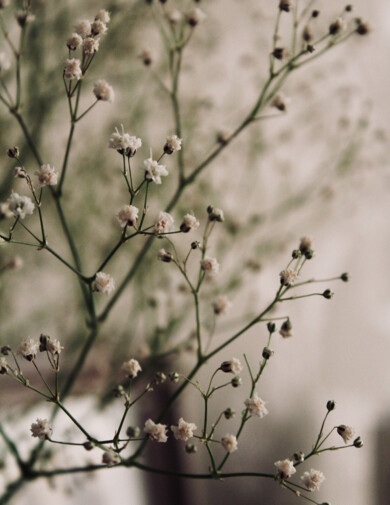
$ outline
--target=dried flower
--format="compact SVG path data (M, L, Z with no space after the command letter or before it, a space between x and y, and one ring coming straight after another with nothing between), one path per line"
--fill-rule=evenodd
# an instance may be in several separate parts
M289 52L286 48L281 47L277 47L273 50L272 55L273 55L275 59L281 60L286 59L288 58L290 53Z
M23 220L27 214L31 215L33 212L35 207L33 203L29 197L25 196L21 196L13 191L7 201L8 203L8 208L10 212L12 212L15 217L19 217Z
M137 221L138 217L139 209L136 207L132 205L124 205L116 215L121 227L124 228L127 226L134 226Z
M47 351L54 355L59 355L64 347L60 345L60 341L57 339L53 339L49 336L41 334L40 336L40 340L39 351L42 352Z
M27 338L19 344L18 349L18 353L22 356L28 361L31 361L36 358L36 356L38 352L39 346L37 341L31 338Z
M288 459L283 460L275 462L274 464L277 468L278 474L282 480L288 479L289 478L296 473L296 470L292 461Z
M87 37L83 42L83 50L85 54L92 54L96 53L99 49L99 38Z
M7 149L7 156L11 158L12 159L16 159L19 157L20 153L19 148L16 146Z
M262 418L269 413L268 410L265 405L265 402L258 396L256 392L255 392L252 398L250 398L246 399L244 403L250 414Z
M329 34L334 35L338 34L343 31L347 28L347 24L343 18L339 17L329 26Z
M232 304L228 299L226 296L222 295L215 299L212 303L214 314L219 315L221 315L226 314L232 305Z
M1 52L0 55L0 74L1 74L7 71L10 67L10 62L8 58L5 53Z
M285 286L290 286L294 284L297 279L298 275L297 272L291 269L287 269L280 272L280 280L282 285Z
M235 436L231 434L226 434L221 440L221 444L226 451L230 453L235 452L238 448L238 444L236 436Z
M46 419L41 419L37 418L36 423L32 423L30 428L32 433L32 436L44 440L50 439L52 435L53 431L48 420Z
M300 250L302 254L306 254L307 252L311 251L313 246L312 239L309 237L306 236L301 238L299 246L299 250Z
M103 293L107 295L110 295L115 289L115 282L111 275L107 274L103 272L98 272L96 275L94 286L94 291Z
M102 10L99 10L95 17L95 21L100 21L107 24L110 20L110 15L108 11L104 9L100 9Z
M149 419L145 422L144 431L144 432L148 434L150 439L155 441L158 442L163 443L167 442L167 436L166 431L167 429L166 425L154 423L151 419Z
M53 166L52 168L49 164L45 164L41 166L39 170L35 172L35 174L38 178L38 180L40 187L49 186L53 186L57 184L58 179L58 175Z
M122 133L119 132L116 126L115 131L111 136L109 140L109 148L116 149L120 154L124 154L129 157L133 157L136 153L137 149L141 148L142 144L141 139L131 135L125 132L123 125L121 125Z
M5 357L0 357L0 374L5 374L8 372L9 368L7 360Z
M95 83L93 88L93 92L97 100L106 101L110 103L114 102L115 95L114 91L111 85L108 84L105 80L101 79Z
M195 230L199 228L200 224L200 223L196 217L192 214L186 214L183 218L182 225L181 223L180 230L185 233L186 233L192 230Z
M67 59L65 64L64 71L64 77L71 80L75 79L77 80L81 79L82 76L81 63L79 59L71 58L73 59Z
M142 371L142 369L138 361L134 359L130 359L129 361L123 363L121 367L121 369L125 374L128 378L133 378L137 377L138 373Z
M164 248L163 248L158 251L157 258L161 261L166 262L168 263L172 261L173 257L171 253L166 251Z
M95 20L91 25L91 29L92 35L97 36L103 35L107 31L107 27L105 23L98 19L99 20Z
M313 469L311 469L309 473L309 471L304 472L304 473L301 477L301 481L302 479L303 483L308 490L313 491L319 490L319 488L321 484L325 479L325 477L323 473L317 470Z
M283 112L287 110L287 106L290 100L282 93L277 93L271 102L271 106Z
M158 161L154 160L150 157L144 161L144 166L141 168L147 172L145 176L147 180L155 182L157 184L161 184L161 176L167 176L168 172L165 166L158 164Z
M342 438L345 444L349 443L354 437L355 435L355 431L352 427L344 425L339 425L337 428L337 432Z
M280 0L279 4L279 8L281 11L290 12L291 8L291 0Z
M156 221L155 224L155 231L157 234L166 233L170 231L174 223L174 219L173 218L170 214L166 212L160 211Z
M151 50L144 48L138 55L138 56L141 60L145 66L150 66L153 62L153 53Z
M174 135L167 137L166 142L164 146L164 152L169 155L180 150L181 150L182 141L181 137L180 139L177 135Z
M209 220L213 222L223 222L224 220L224 214L222 209L211 207L213 206L208 206L207 211L209 216Z
M220 265L216 259L211 257L206 257L200 262L201 264L201 268L208 276L212 277L216 276L219 272Z
M292 324L290 320L288 318L287 320L283 322L281 328L279 332L282 337L284 338L288 338L293 336L292 329Z
M108 449L110 450L104 452L102 456L102 463L107 465L108 466L113 466L121 462L121 459L118 453L114 452L112 449Z
M66 43L67 46L69 50L74 51L80 46L81 46L83 40L81 36L77 33L72 33L72 34L68 39Z
M171 426L171 429L176 439L186 441L190 438L192 438L194 434L193 433L197 428L197 426L193 423L186 422L183 418L180 418L178 422L178 426Z
M74 28L75 32L83 38L83 39L90 36L91 34L91 24L89 20L81 20L76 24Z
M223 412L225 419L229 420L235 416L235 411L229 407Z
M240 361L236 358L232 358L231 360L223 362L220 367L221 370L226 373L232 373L235 375L239 375L242 369L242 366Z
M206 18L205 14L201 9L197 8L192 8L186 15L187 22L191 27L195 27L196 26Z

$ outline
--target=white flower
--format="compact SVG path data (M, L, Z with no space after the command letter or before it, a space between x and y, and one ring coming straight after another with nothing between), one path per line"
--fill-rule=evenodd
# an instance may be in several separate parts
M160 211L156 221L155 224L155 232L159 234L161 233L165 233L169 232L172 227L174 223L174 219L173 218L170 214L166 212Z
M0 203L0 218L4 219L5 218L10 218L14 216L14 214L9 208L9 203L3 202L4 203Z
M105 23L98 19L99 20L95 20L91 25L91 31L94 36L100 35L104 34L107 30L107 27Z
M258 393L254 393L253 397L251 398L246 399L244 403L248 410L251 415L257 416L261 418L268 414L268 410L265 406L265 402L256 394Z
M100 9L102 10L99 10L95 17L95 21L100 21L104 23L108 23L110 20L110 15L108 11L104 9Z
M32 436L44 440L50 439L52 435L53 431L48 420L44 419L38 419L40 418L36 419L36 423L32 423L30 428L32 433Z
M337 428L337 432L342 438L345 444L346 444L351 441L352 441L355 435L355 431L352 427L344 425L339 425Z
M75 51L82 43L82 37L77 33L72 33L72 34L68 39L66 44L69 50Z
M123 125L121 125L122 133L119 132L117 127L114 132L111 136L109 140L109 148L111 148L122 152L128 156L134 156L136 152L142 145L141 139L135 136L131 136L127 133L125 133Z
M168 176L168 171L164 165L159 165L157 161L152 159L152 156L144 161L144 165L142 168L146 173L146 179L154 181L157 184L161 184L161 176Z
M19 344L18 349L18 353L23 356L26 360L31 361L35 358L38 352L39 346L38 342L35 340L31 338L27 338Z
M228 361L224 361L221 365L221 370L226 373L232 373L235 375L239 375L242 369L242 366L240 361L236 358L232 358L232 359Z
M22 167L21 167L18 166L13 169L13 174L15 178L26 178L27 174L25 169Z
M159 442L163 443L167 442L167 436L166 432L167 428L166 425L160 424L156 424L150 419L149 419L145 422L144 431L144 432L148 434L150 439Z
M299 250L304 254L308 252L312 249L312 239L309 237L306 236L301 238L299 246Z
M5 53L1 52L0 55L0 74L6 71L10 68L10 62L8 58Z
M317 470L313 469L309 471L311 472L307 471L301 476L301 479L306 488L311 491L319 490L320 485L325 479L325 477L323 473Z
M121 459L118 453L114 452L112 449L108 449L110 450L104 452L102 456L102 463L107 465L108 466L113 466L121 462Z
M191 27L194 27L204 20L206 17L205 13L200 9L198 8L193 8L186 14L186 18L188 23Z
M0 357L0 374L6 374L9 369L8 363L6 358L4 357Z
M171 429L176 439L186 441L190 438L192 438L194 434L193 433L197 428L197 427L194 423L190 423L186 422L183 418L180 418L178 422L178 426L171 426Z
M222 295L215 299L212 304L214 312L217 315L226 314L232 305L232 304L228 299L227 297Z
M164 248L163 248L158 251L157 258L161 261L166 262L168 263L172 261L172 257L173 258L171 253L166 251Z
M209 215L209 219L210 221L223 222L224 220L224 214L222 209L216 208L210 206L207 210L208 210Z
M209 276L211 277L216 276L219 272L220 265L216 259L211 257L205 257L201 262L201 267L204 272Z
M227 434L221 439L221 443L223 447L227 452L231 453L237 450L238 448L238 444L237 440L235 436L231 434Z
M71 80L75 79L77 80L81 79L82 76L81 63L79 59L71 58L73 59L67 59L65 64L64 71L64 77Z
M101 79L95 83L93 88L93 92L97 100L106 101L110 103L114 102L115 95L114 91L111 85L108 84L105 80Z
M45 164L41 166L39 170L35 172L35 174L38 178L39 184L41 187L48 186L53 186L57 184L58 179L58 175L53 166L52 168L49 164Z
M116 216L119 222L121 227L124 228L127 226L134 226L137 221L138 217L139 209L136 207L132 205L126 205L122 207L122 208L117 214Z
M74 28L75 32L83 38L85 38L91 35L91 24L89 20L81 20L76 24Z
M289 459L285 459L285 460L275 462L274 464L278 471L278 473L282 480L289 478L296 473L296 468L294 467L294 463L290 460Z
M8 203L8 208L11 213L16 217L20 216L21 220L25 218L27 214L32 214L35 207L33 203L29 197L25 196L21 196L13 191L7 201Z
M282 92L276 94L271 102L271 106L274 107L283 112L287 110L287 106L290 101L290 99L286 97Z
M115 283L114 279L110 275L103 272L98 272L96 275L94 286L94 290L98 292L105 293L103 294L110 295L115 289Z
M195 230L199 228L200 224L199 220L192 214L186 214L183 218L182 225L181 223L180 230L185 233L186 233L192 230Z
M99 49L99 39L91 37L87 37L83 42L83 50L85 54L92 54L96 53Z
M182 141L183 140L176 135L172 135L172 136L167 137L166 142L164 146L164 152L169 155L180 150L181 150Z
M280 272L280 280L282 285L285 286L289 286L294 284L297 279L298 275L297 272L291 269L287 269Z
M173 9L166 12L166 17L169 22L173 25L174 25L180 22L182 18L183 17L181 12L177 9Z
M46 350L51 353L57 355L59 355L64 348L58 339L53 339L49 337L49 338L46 339Z
M129 361L123 363L121 369L125 374L127 377L131 378L135 378L142 369L138 361L134 359L130 359Z

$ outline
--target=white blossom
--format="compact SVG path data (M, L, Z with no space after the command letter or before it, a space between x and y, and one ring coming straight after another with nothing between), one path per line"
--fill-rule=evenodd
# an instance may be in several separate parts
M293 285L296 281L298 276L297 272L291 269L286 269L280 272L280 276L281 284L284 286L288 286Z
M163 248L158 251L157 258L161 261L166 262L168 263L172 261L172 257L173 258L171 253L166 251L164 248Z
M337 428L337 432L342 438L345 444L346 444L353 440L353 439L355 435L355 430L350 426L343 425L339 425Z
M26 360L31 361L35 358L38 352L39 346L38 342L35 340L31 338L27 338L21 342L18 347L18 353L26 359Z
M130 359L129 361L123 363L121 369L125 374L127 377L131 378L135 378L142 369L138 361L134 359Z
M31 428L32 437L36 437L42 440L46 440L51 438L53 431L48 420L46 419L38 419L40 418L36 419L36 423L32 423L30 430Z
M98 272L96 275L94 286L94 290L98 292L100 292L104 294L109 295L115 290L115 282L111 275L107 274L103 272Z
M216 276L219 272L220 265L216 259L211 257L205 257L201 262L201 267L204 272L209 276L211 277Z
M237 450L238 448L238 444L236 436L235 436L231 434L227 434L221 439L221 443L223 447L227 452L231 453Z
M67 59L65 64L64 71L64 77L71 80L75 79L77 80L81 79L82 76L81 63L79 59L71 58L73 59Z
M122 133L118 132L118 128L115 128L115 132L113 132L109 140L109 148L111 148L119 151L123 151L126 155L130 156L134 156L136 152L142 145L141 139L130 135L124 131L123 125L121 125Z
M95 21L100 21L107 24L110 20L110 15L108 11L104 9L100 9L102 10L99 10L95 17Z
M39 185L42 187L47 186L53 186L57 184L58 179L58 175L53 166L52 168L49 164L45 164L41 166L39 170L35 172L35 174L38 178Z
M193 423L187 422L182 418L180 418L177 426L171 425L171 429L176 439L186 441L190 438L192 438L194 434L193 433L197 428L197 426Z
M99 49L99 38L87 37L83 42L83 50L85 54L92 54L96 53Z
M121 227L124 228L127 226L133 226L136 224L138 217L139 209L136 207L132 205L124 205L117 214L116 216L119 222Z
M121 462L121 459L118 453L114 452L112 449L108 449L110 450L104 452L102 456L102 463L108 466L113 466Z
M199 220L192 214L186 214L183 218L180 228L182 232L186 233L192 230L195 230L199 228L200 224Z
M278 473L282 480L288 479L289 478L296 473L296 469L294 466L294 462L288 459L283 460L275 462L274 464L277 469Z
M313 244L312 243L312 239L309 237L306 236L301 238L299 246L299 250L304 254L312 249Z
M164 152L167 154L171 154L180 150L181 150L182 143L182 139L177 136L177 135L167 136L166 142L164 146Z
M218 297L212 302L213 309L215 314L217 315L226 314L232 305L232 304L228 299L226 296L222 295Z
M174 223L174 219L173 218L170 214L166 212L160 211L156 221L155 224L155 232L159 234L162 233L166 233L170 231Z
M81 46L83 40L81 36L77 33L72 33L72 34L68 39L66 44L69 50L75 51L79 46Z
M168 172L165 166L158 164L158 161L154 160L150 157L144 161L144 165L142 168L146 173L146 179L154 181L157 184L161 184L161 176L167 176Z
M251 415L256 416L262 418L268 414L268 410L265 405L265 402L256 394L258 393L254 393L253 397L251 398L246 399L244 403L248 410Z
M226 373L232 373L235 375L239 375L242 370L242 365L238 358L232 358L232 359L228 361L224 361L221 365L221 370Z
M115 97L115 93L111 85L108 84L105 80L101 79L95 83L93 88L93 92L97 100L106 101L110 103L112 103L113 102Z
M15 217L19 217L23 219L29 214L30 216L33 212L35 207L33 203L29 197L25 196L20 196L18 193L12 192L10 196L7 201L8 203L8 208L10 212L12 212Z
M144 431L144 432L148 434L150 439L159 442L163 443L167 442L167 437L168 439L166 432L167 428L166 425L154 423L151 419L149 419L145 422Z
M75 32L83 38L83 39L91 35L91 24L89 20L81 20L76 24L74 28Z
M174 25L178 24L181 20L183 16L181 12L177 9L172 9L166 12L166 17L169 22L173 25Z
M205 14L201 9L197 8L193 8L186 14L186 18L188 23L191 27L195 27L196 26L206 18Z
M95 20L91 25L91 31L94 36L102 35L107 32L107 27L105 23L102 21L98 19L99 20Z
M57 355L59 355L64 348L58 339L47 338L46 343L46 350L52 354Z
M309 471L304 472L304 473L301 477L301 481L302 479L303 483L308 490L313 491L319 490L321 484L325 479L325 478L324 474L320 471L313 469L311 469L309 473Z

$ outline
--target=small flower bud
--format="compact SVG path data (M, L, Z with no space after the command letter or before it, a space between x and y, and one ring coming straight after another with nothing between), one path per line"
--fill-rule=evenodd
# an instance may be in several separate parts
M197 452L197 446L195 444L191 443L187 443L185 447L185 449L186 453L191 454L193 454Z
M226 145L232 137L233 131L229 129L223 129L218 132L217 135L216 139L219 144L222 145Z
M240 377L236 376L237 377L233 377L233 380L232 378L231 383L232 387L236 388L240 386L242 383L242 379Z
M285 48L280 47L276 47L272 53L273 57L279 60L282 60L288 57L289 53L288 52Z
M309 260L311 260L314 256L314 249L313 251L312 249L304 253L306 259Z
M275 352L271 349L265 346L262 352L262 357L266 360L270 359L270 358L274 353Z
M356 30L357 33L362 36L366 35L371 32L371 28L369 24L363 21L359 20L358 23Z
M279 7L280 11L290 12L291 8L291 0L280 0Z
M353 443L354 447L358 448L362 448L363 446L364 445L362 440L360 436L358 436L354 441Z
M331 299L332 298L334 294L330 289L326 289L322 294L323 297L327 299Z
M340 279L344 282L348 282L349 280L349 273L345 272L346 273L342 273L340 277Z
M173 257L171 253L166 251L164 250L166 249L160 249L157 255L157 258L161 261L166 262L168 263L172 261Z
M161 371L157 371L154 375L154 380L155 384L160 384L164 383L167 379L166 375L162 372Z
M302 37L305 42L309 42L313 40L313 34L311 29L310 26L306 25L303 30L302 35Z
M235 415L235 411L229 407L230 408L225 409L224 413L224 417L228 420L234 417Z
M349 4L347 6L346 4L345 11L348 12L352 12L353 8L353 5Z
M13 171L13 174L15 178L19 178L24 179L27 177L27 173L25 169L21 167L15 167Z
M309 44L308 44L306 48L307 52L312 53L315 51L315 47L313 45Z
M285 321L284 321L279 332L282 337L284 338L288 338L292 336L293 335L291 329L292 331L292 324L290 320L288 319Z
M298 259L301 255L301 251L298 249L294 249L292 252L292 258L294 259Z
M311 18L316 18L320 15L320 11L318 10L313 10L311 16L313 17Z
M166 142L164 146L164 153L170 155L182 149L182 138L177 137L177 135L174 135L167 137Z
M343 31L346 27L346 22L341 18L337 18L334 22L330 24L329 29L329 34L332 35L336 35Z
M210 221L223 222L224 220L224 214L222 210L217 208L211 207L213 206L208 206L207 211L209 215L209 219Z
M196 26L206 18L206 16L202 10L198 8L195 8L188 12L186 16L188 25L193 28Z
M269 323L268 321L267 328L270 333L274 333L276 330L276 324L274 322L270 321Z
M300 451L296 453L294 453L293 457L294 461L299 462L303 462L305 458L304 452Z
M19 153L20 155L19 148L16 146L13 147L8 149L7 152L8 157L13 158L19 158Z
M336 402L332 400L329 400L326 405L328 411L332 411L334 410L336 406Z
M119 398L125 395L125 393L124 389L122 385L117 385L113 390L114 396L117 398Z
M86 451L90 451L94 449L95 445L90 441L86 441L83 445L83 446Z
M175 383L179 382L180 378L179 374L177 372L173 372L169 374L169 378L171 381L171 382Z
M133 426L129 426L126 431L126 435L130 438L137 438L140 436L141 432L140 428L138 426L134 427Z
M8 345L6 345L1 347L1 354L4 355L8 355L11 350L11 347Z
M233 373L237 375L241 372L242 368L242 366L240 362L237 358L232 358L231 360L223 362L220 367L221 371L225 372L226 373Z
M195 249L194 250L199 248L200 247L200 243L199 241L195 241L191 243L191 249Z

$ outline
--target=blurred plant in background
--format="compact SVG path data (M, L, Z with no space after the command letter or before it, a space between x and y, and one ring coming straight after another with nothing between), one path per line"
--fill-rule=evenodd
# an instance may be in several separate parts
M303 265L314 257L310 239L304 238L281 274L280 287L260 311L254 291L265 262L291 245L297 220L308 221L325 216L333 201L357 176L356 165L364 153L364 140L370 135L369 108L357 100L348 106L359 110L349 118L340 106L345 88L325 103L316 103L316 91L327 77L320 73L300 76L302 68L349 39L369 34L369 25L344 5L336 17L314 9L314 2L282 1L257 9L249 5L242 22L272 27L270 35L254 30L253 53L239 56L239 68L219 69L220 58L238 59L228 33L217 33L222 16L220 4L167 1L110 2L89 21L86 14L95 11L94 2L84 2L82 13L77 2L14 2L2 2L1 17L4 50L0 60L3 111L0 131L3 147L0 194L1 206L1 312L3 348L2 372L56 405L52 418L60 408L84 435L83 442L53 439L52 425L44 418L31 425L32 435L41 439L26 459L2 428L3 441L19 465L20 475L4 492L4 504L25 481L54 475L100 469L101 463L58 470L42 459L44 441L102 449L102 464L134 467L154 472L188 476L185 472L140 463L149 439L165 443L169 424L175 438L186 440L196 436L209 454L209 473L191 473L193 478L216 479L239 476L222 472L247 421L254 416L263 417L268 411L255 388L271 355L271 336L278 330L285 339L293 334L289 317L272 311L284 301L310 296L333 297L329 289L295 295L295 287L325 280L298 279ZM251 387L234 433L215 435L217 424L234 416L231 408L209 414L209 401L217 389L240 385L241 362L235 357L211 367L213 357L259 322L266 322L268 338L257 370L252 359L245 358ZM301 463L320 452L341 448L322 446L335 429L349 448L363 445L348 426L341 425L324 434L324 423L334 404L328 404L324 422L309 454L278 461L274 473L240 473L273 479L295 494L316 490L324 477L318 470L306 471L299 482L289 481ZM65 398L73 391L96 394L102 407L120 396L126 406L114 437L95 438L64 405ZM197 389L204 403L203 429L184 420L175 400L190 384ZM143 432L136 427L128 427L125 438L122 431L130 406L156 390ZM40 341L25 339L18 352L36 368L45 390L24 371L16 355L9 361L22 335L41 334ZM293 147L312 160L310 172L298 169L302 160L289 157ZM334 121L323 133L322 114L335 108ZM233 372L233 379L215 386L215 375ZM207 370L206 386L195 378L203 365ZM219 459L213 452L215 442L227 453ZM47 354L46 367L37 358L38 350ZM126 452L130 442L140 442L132 454ZM192 441L186 445L187 454L197 451ZM147 382L133 381L141 370ZM326 280L348 280L347 273ZM14 390L8 380L1 394ZM120 368L127 378L118 385ZM177 448L170 447L174 466ZM287 84L292 101L284 95ZM46 378L53 371L54 383Z

